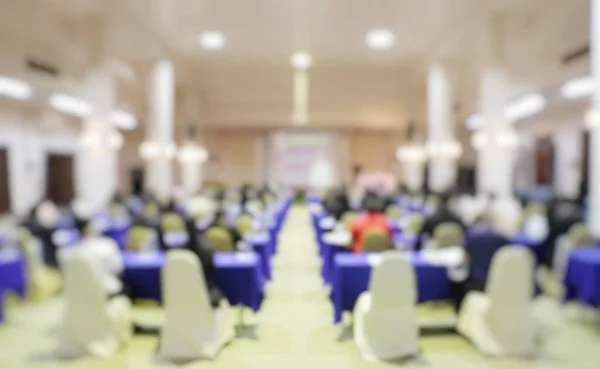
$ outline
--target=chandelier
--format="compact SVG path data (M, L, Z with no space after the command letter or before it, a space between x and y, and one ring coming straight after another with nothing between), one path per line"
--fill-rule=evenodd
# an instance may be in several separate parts
M110 151L117 151L122 148L124 140L122 134L115 128L101 124L88 124L79 138L79 143L80 147L89 152L94 153L98 153Z
M426 150L429 158L434 159L442 159L455 160L459 158L462 154L462 145L457 141L448 140L446 141L429 141L426 146Z
M169 141L146 141L140 145L139 149L139 153L142 158L146 160L153 160L157 159L170 160L174 157L177 151L177 147L173 142Z
M493 133L480 131L473 134L471 138L471 143L476 150L483 150L486 148L495 148L503 150L514 150L519 146L520 140L517 134L510 130L505 130Z

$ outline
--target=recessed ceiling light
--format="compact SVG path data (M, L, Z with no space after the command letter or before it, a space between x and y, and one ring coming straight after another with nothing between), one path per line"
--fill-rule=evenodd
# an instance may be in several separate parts
M222 49L225 45L226 41L225 37L222 32L214 31L208 31L201 34L199 38L200 43L204 49L211 50L218 50Z
M504 111L507 118L512 121L520 120L538 113L545 108L546 104L546 100L542 94L536 93L532 93L534 94L527 95L520 98L505 107Z
M312 58L309 53L302 52L298 52L292 55L291 62L292 66L297 69L308 69L312 64Z
M14 99L22 100L26 100L32 97L33 93L33 88L28 84L22 81L8 77L0 76L0 94Z
M373 49L380 50L389 49L394 45L395 41L395 35L390 30L386 29L374 29L367 32L365 39L368 46Z
M89 115L91 113L92 109L91 105L86 101L80 98L73 96L61 93L55 93L50 96L49 100L49 104L55 109L64 113L65 113L82 117Z
M573 100L582 98L587 97L593 94L596 90L596 82L594 78L590 76L591 77L584 77L573 79L565 83L561 88L561 96L567 99Z
M130 130L134 129L137 125L137 119L135 115L130 112L122 110L115 110L110 113L110 121L118 128L126 130Z

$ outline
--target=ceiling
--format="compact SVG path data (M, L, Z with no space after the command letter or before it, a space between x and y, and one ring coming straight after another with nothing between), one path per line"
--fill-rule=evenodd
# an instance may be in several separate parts
M554 85L571 77L586 74L588 69L587 59L564 67L561 62L563 55L588 43L589 0L256 0L250 1L228 0L3 0L0 4L0 45L9 52L0 56L0 74L23 74L22 59L31 57L57 67L62 73L59 83L79 81L89 67L107 55L125 61L136 70L137 79L120 83L120 98L143 116L146 110L147 71L154 60L161 57L171 58L176 65L178 101L190 89L196 90L202 124L213 126L290 126L292 107L292 69L289 64L290 55L299 49L311 53L315 62L309 72L311 127L337 127L402 128L411 118L426 124L426 74L429 63L440 59L448 66L451 74L458 120L472 112L477 103L477 81L489 58L489 26L501 21L506 65L514 83L514 95ZM389 51L374 51L365 46L364 35L370 28L390 28L396 34L396 45ZM197 35L205 30L219 30L228 37L225 50L207 51L198 46Z

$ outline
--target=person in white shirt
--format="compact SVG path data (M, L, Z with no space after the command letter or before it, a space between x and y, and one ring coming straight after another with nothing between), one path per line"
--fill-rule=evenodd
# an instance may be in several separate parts
M97 270L104 285L109 298L119 295L128 295L121 278L124 268L122 253L115 241L107 237L94 235L92 222L86 220L82 228L82 239L77 251L82 252L86 255Z

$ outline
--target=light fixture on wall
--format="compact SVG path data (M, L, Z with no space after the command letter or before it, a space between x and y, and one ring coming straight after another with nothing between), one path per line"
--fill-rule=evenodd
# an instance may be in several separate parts
M518 134L511 130L500 131L492 133L480 131L474 133L471 138L472 146L479 151L489 148L504 150L514 150L520 146L520 140Z
M166 141L146 141L141 144L139 148L139 153L142 158L146 160L171 160L175 156L177 152L177 148L174 142Z
M434 159L440 159L455 160L459 158L462 154L462 145L457 141L452 141L429 141L426 146L426 151L429 158Z
M396 158L399 162L408 164L409 163L421 163L427 161L427 153L426 148L418 143L417 132L417 123L413 121L410 121L406 129L406 136L408 143L397 148L396 153Z
M117 151L121 149L124 141L121 133L117 129L110 127L107 130L106 127L88 124L88 127L80 137L79 144L83 149L91 153L100 153L110 151Z
M208 160L209 156L208 150L201 145L195 141L196 137L196 130L193 122L189 122L187 129L187 136L186 141L179 150L177 158L181 164L203 164Z
M588 129L596 129L600 127L600 108L596 107L597 106L593 106L587 110L585 117L585 123Z
M421 163L427 161L427 152L423 146L415 144L410 144L403 146L399 147L396 152L396 157L399 162L404 163Z

